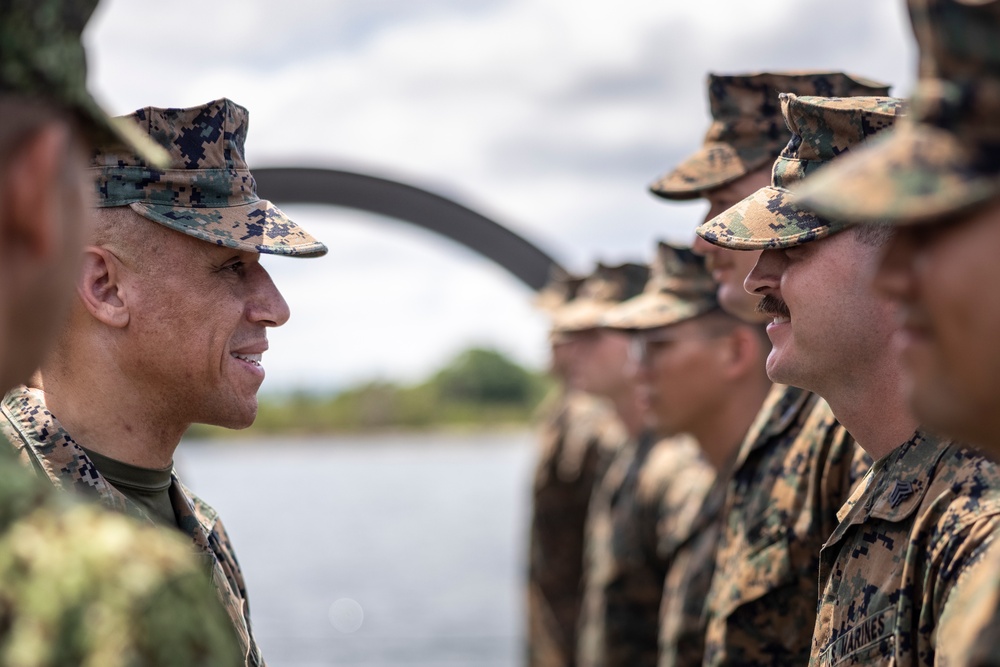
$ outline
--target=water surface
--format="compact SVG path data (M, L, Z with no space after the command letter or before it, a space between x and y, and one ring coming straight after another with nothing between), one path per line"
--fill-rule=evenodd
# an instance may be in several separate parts
M177 465L186 484L218 510L233 540L247 580L255 633L270 667L314 667L319 665L513 667L520 664L523 631L522 588L533 438L528 432L499 433L466 435L402 435L253 440L223 443L184 442L177 454ZM364 615L360 629L349 633L354 605L344 599L356 601ZM332 620L330 607L340 599Z

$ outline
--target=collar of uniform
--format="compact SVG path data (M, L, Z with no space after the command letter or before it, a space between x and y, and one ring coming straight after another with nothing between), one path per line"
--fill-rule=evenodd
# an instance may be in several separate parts
M763 447L775 437L788 431L803 413L810 411L816 394L800 388L776 384L771 389L754 422L747 432L733 468L739 469L751 453Z
M118 511L145 516L141 509L130 507L131 503L101 476L88 456L46 407L42 390L21 385L13 389L5 396L1 407L5 429L12 444L16 447L43 472L56 487L62 489L72 489L86 496L94 498Z
M863 482L838 514L840 523L825 545L829 546L839 541L850 526L864 523L870 518L895 522L903 521L911 515L922 502L932 478L931 472L952 443L918 429L911 438L875 463Z

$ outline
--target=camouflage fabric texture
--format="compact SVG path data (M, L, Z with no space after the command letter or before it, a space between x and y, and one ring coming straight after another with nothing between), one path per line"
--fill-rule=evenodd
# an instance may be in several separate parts
M912 109L907 121L865 150L857 152L796 189L802 203L825 217L859 223L876 221L897 224L925 224L974 207L1000 195L1000 52L996 47L1000 37L1000 0L909 0L909 11L920 54L920 75L912 100Z
M690 534L704 495L713 483L714 471L702 457L697 443L685 435L657 441L652 435L646 435L620 452L595 495L588 515L585 554L586 560L584 602L580 622L578 664L582 667L656 667L658 660L659 611L664 580L678 548Z
M917 431L910 440L879 460L839 514L840 523L822 549L820 571L820 599L810 665L857 665L890 664L900 666L942 664L935 655L938 647L949 646L949 651L962 652L953 634L944 635L937 625L945 613L964 615L966 610L952 607L964 597L958 590L971 583L964 575L982 558L1000 531L1000 474L994 464L972 450Z
M0 441L0 581L5 582L0 592L3 622L0 626L0 664L22 667L233 667L243 664L230 623L212 591L205 573L178 537L70 498L24 468L17 460L10 443Z
M0 96L13 95L23 99L33 99L46 102L73 114L95 145L119 145L142 155L150 163L165 169L169 164L169 158L164 150L128 122L114 121L105 114L86 89L86 58L80 35L97 5L97 0L0 0Z
M603 319L606 312L616 304L631 298L641 293L649 277L649 267L641 264L629 263L613 266L598 263L597 267L579 286L573 299L555 311L553 315L552 332L557 335L589 330L603 326Z
M828 97L839 97L888 94L889 86L867 79L838 72L759 73L726 75L708 74L709 105L713 121L705 137L703 147L649 187L652 193L668 199L679 200L699 198L707 191L721 187L773 162L787 142L788 134L777 103L779 93Z
M756 667L805 664L809 658L816 615L819 552L825 540L838 525L837 513L872 462L834 417L828 405L816 395L801 389L775 385L741 446L730 481L710 592L706 599L705 666L733 665Z
M650 277L642 293L617 305L606 312L601 323L604 327L629 330L642 330L666 326L696 317L718 308L716 297L717 286L705 267L704 259L686 248L659 242L657 249L657 254L650 268Z
M224 98L196 107L181 109L142 108L123 119L138 126L168 151L174 168L163 171L149 165L140 156L113 150L100 150L93 157L89 171L96 184L98 207L128 206L145 218L204 241L248 252L303 257L323 256L328 249L271 203L256 196L256 184L243 157L249 114L244 107Z
M531 520L528 583L528 627L527 666L532 667L569 667L576 664L577 625L582 601L584 532L587 513L594 490L606 472L615 455L628 440L624 428L607 402L581 392L562 392L548 408L541 429L538 455L533 484L533 503Z
M937 664L949 667L979 667L996 664L1000 651L1000 569L1000 542L994 540L991 545L985 545L985 551L979 559L967 565L938 620L937 636L948 639L937 643L935 657Z
M665 578L660 609L660 647L658 667L701 667L705 651L705 602L710 590L721 529L721 522L731 471L727 469L718 474L703 499L686 538L677 544L674 557Z
M902 99L883 97L858 97L838 98L804 97L782 93L780 99L782 112L792 137L773 165L772 185L761 189L696 229L698 235L716 245L739 250L754 250L772 248L786 248L824 238L843 230L850 225L842 220L831 221L818 216L798 203L798 197L788 189L824 168L833 161L851 153L855 148L863 146L877 134L891 127L906 109Z
M11 390L0 405L0 433L18 452L23 463L34 468L57 488L74 492L113 510L124 513L150 525L156 524L139 505L128 499L102 477L84 451L46 408L43 391L22 386ZM264 662L252 633L247 595L243 576L230 540L215 510L191 492L174 476L169 492L180 530L187 538L189 552L193 551L210 568L212 583L235 631L244 664L248 667L262 667Z

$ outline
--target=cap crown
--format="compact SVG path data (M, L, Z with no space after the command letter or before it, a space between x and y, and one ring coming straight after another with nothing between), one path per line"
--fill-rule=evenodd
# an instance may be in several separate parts
M788 139L779 104L779 93L788 92L802 95L837 96L875 95L888 93L888 85L838 72L789 72L724 75L710 74L708 83L710 107L713 119L701 148L649 187L652 192L665 198L680 200L701 197L704 192L719 188L771 163L778 156Z
M889 87L884 84L839 72L790 72L735 75L709 75L709 100L713 121L705 137L705 144L719 142L730 144L737 150L749 171L773 159L788 140L779 100L779 93L792 93L805 96L838 97L887 94Z
M208 208L257 203L256 185L243 155L248 123L248 113L245 108L227 99L220 99L198 107L182 109L146 107L124 117L135 122L170 154L171 162L176 168L164 172L151 167L137 154L103 150L93 155L92 164L97 170L98 207L120 206L136 202L196 208Z
M641 293L649 277L649 267L640 264L628 263L615 266L609 266L599 262L595 271L582 282L577 290L575 299L582 301L594 301L610 303L621 302Z
M910 0L908 6L920 52L920 77L913 99L913 120L948 130L973 151L973 169L989 172L1000 172L1000 3L996 0Z
M685 297L699 297L704 296L715 297L717 286L706 267L704 258L696 254L689 248L673 246L662 241L658 243L656 256L650 268L650 277L644 290L645 293L670 293Z
M775 162L772 173L772 183L775 187L788 188L839 156L893 125L897 119L905 113L906 104L902 99L887 97L831 97L798 96L794 94L781 94L780 102L782 114L792 136Z

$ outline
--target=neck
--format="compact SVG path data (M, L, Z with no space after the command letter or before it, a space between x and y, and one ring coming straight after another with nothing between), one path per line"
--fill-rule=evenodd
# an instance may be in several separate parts
M697 440L707 461L718 471L722 471L735 456L744 439L745 435L756 418L772 386L769 382L758 382L754 381L734 390L715 406L701 423L691 428L690 432Z
M901 368L888 366L881 369L873 369L869 373L856 375L848 385L840 387L832 387L825 391L817 391L829 404L835 416L862 448L874 459L882 458L910 438L919 425L913 416L902 390Z
M77 442L86 448L113 459L139 467L161 469L172 463L174 453L188 425L172 424L157 412L156 408L141 400L142 393L129 386L110 386L102 380L108 376L107 367L69 373L57 367L43 366L42 371L33 378L32 385L43 389L47 407Z

